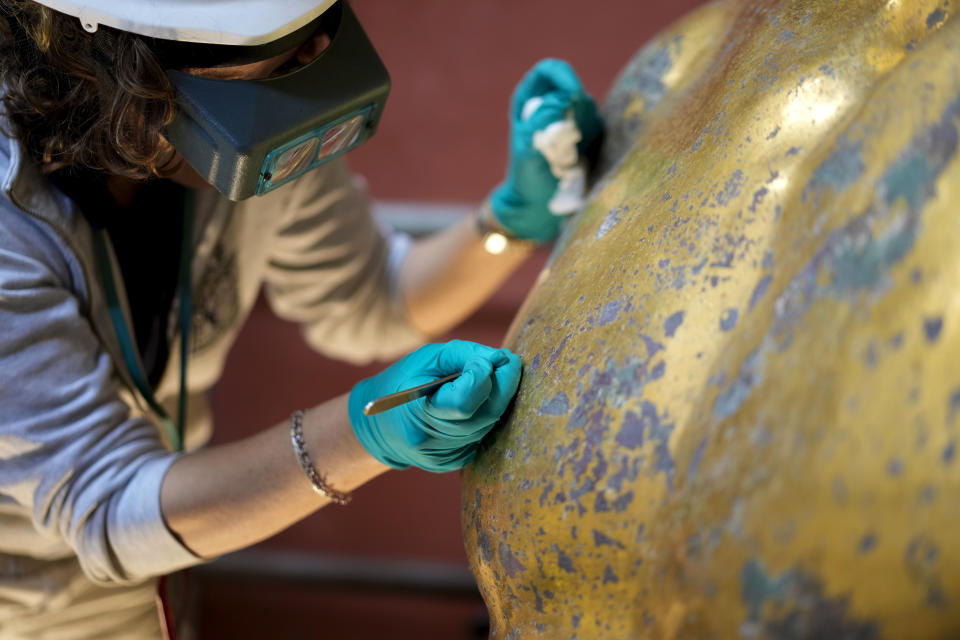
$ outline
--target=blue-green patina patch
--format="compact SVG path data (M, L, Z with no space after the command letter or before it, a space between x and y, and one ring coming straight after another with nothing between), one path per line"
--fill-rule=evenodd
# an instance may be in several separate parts
M741 637L760 637L787 640L799 640L803 638L841 638L853 640L874 640L880 636L875 622L856 619L851 613L848 598L842 595L830 597L826 594L822 582L818 577L796 569L790 569L778 575L769 574L762 561L755 558L748 561L741 570L741 597L747 608L747 618L741 626Z
M868 232L862 238L849 238L839 243L833 266L832 288L838 296L851 291L873 288L879 284L891 266L901 261L913 248L918 232L916 222L907 218L898 218L893 226L879 237L874 238Z
M764 377L763 372L766 362L765 358L766 354L762 349L757 349L748 356L741 367L736 378L727 390L718 395L714 404L714 416L718 421L722 421L736 413L742 406L754 388L763 382Z
M845 133L837 139L836 147L814 173L808 186L802 195L805 201L810 190L821 190L828 186L838 192L844 190L856 182L863 174L865 167L862 156L863 140L851 140Z

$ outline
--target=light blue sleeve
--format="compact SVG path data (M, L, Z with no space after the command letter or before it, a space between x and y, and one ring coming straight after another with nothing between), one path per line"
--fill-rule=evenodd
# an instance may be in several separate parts
M97 583L130 583L200 562L167 528L161 514L159 498L163 476L177 457L164 449L156 425L133 414L121 395L121 385L111 360L85 317L79 275L50 231L8 206L0 207L0 497L7 517L18 516L30 522L36 538L0 539L0 551L30 556L42 548L47 556L75 554L88 577Z

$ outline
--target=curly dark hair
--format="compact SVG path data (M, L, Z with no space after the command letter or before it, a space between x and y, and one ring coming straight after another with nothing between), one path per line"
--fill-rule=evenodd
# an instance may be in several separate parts
M176 169L175 152L160 132L175 116L175 91L162 67L141 36L101 26L94 34L86 32L77 18L62 14L29 0L0 0L0 79L4 92L2 100L9 129L6 134L16 137L47 173L69 166L138 179L168 175Z

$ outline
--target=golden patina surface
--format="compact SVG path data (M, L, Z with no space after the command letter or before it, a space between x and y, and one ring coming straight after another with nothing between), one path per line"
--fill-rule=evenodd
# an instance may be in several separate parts
M567 228L507 339L527 365L515 409L465 474L463 501L465 542L498 638L960 638L960 167L960 25L956 0L729 1L699 9L645 47L627 67L607 101L605 165L588 207Z

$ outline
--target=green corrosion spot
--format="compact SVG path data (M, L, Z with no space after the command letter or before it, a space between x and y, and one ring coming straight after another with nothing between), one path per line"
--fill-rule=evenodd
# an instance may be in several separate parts
M888 205L893 205L900 197L904 198L911 210L918 209L924 200L924 196L929 184L936 178L936 173L930 164L926 154L921 150L917 150L909 155L890 169L884 177L883 182L885 189L885 200Z
M871 237L864 241L854 242L848 248L837 255L833 267L834 274L832 285L837 294L872 288L877 286L891 267L903 259L913 248L917 233L916 223L904 217L897 220L893 227L877 238Z

